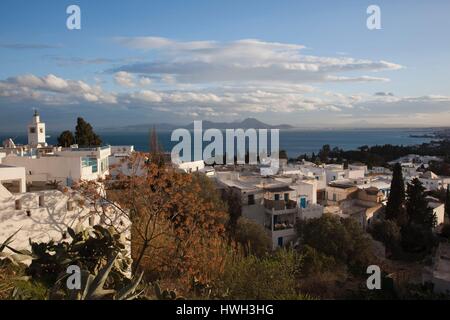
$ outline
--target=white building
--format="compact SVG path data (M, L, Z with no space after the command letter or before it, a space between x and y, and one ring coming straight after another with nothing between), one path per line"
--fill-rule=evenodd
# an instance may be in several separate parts
M0 198L7 197L10 193L6 193L4 185L9 185L11 189L15 189L17 193L22 193L26 192L26 179L25 168L21 167L17 167L9 166L1 164L0 167Z
M441 202L437 199L433 197L429 196L425 198L428 202L428 207L433 209L432 210L436 217L436 222L437 222L436 226L438 226L444 223L445 219L445 204Z
M327 164L326 166L325 164L326 182L328 184L334 181L338 181L346 178L347 173L344 169L343 165L335 164Z
M28 145L33 148L42 147L48 146L47 145L46 140L46 136L45 123L44 123L40 121L40 117L37 111L35 111L32 121L28 126Z
M293 244L297 238L297 234L294 226L297 219L302 219L320 217L323 212L323 207L317 204L317 181L314 179L303 179L299 177L286 175L280 176L265 177L255 174L241 175L237 172L216 172L216 178L219 188L225 189L229 192L234 192L241 200L242 216L252 220L264 226L268 234L272 241L272 245L274 249L278 247Z
M4 148L0 150L1 155L0 160L3 165L25 168L26 178L26 183L37 183L44 184L50 182L57 182L64 186L71 186L74 182L82 180L94 180L105 177L109 172L109 165L108 158L111 153L110 146L89 148L79 148L75 146L70 148L55 147L47 146L45 132L45 124L41 122L39 114L35 111L31 123L28 127L28 145L24 146L16 146L13 142L8 140L4 144Z
M365 177L366 171L365 169L347 169L349 170L345 170L345 178L350 179L360 179Z
M349 170L361 170L366 174L368 173L368 169L367 165L366 165L362 163L352 163L354 164L349 164L348 167Z
M94 225L101 224L105 226L114 225L117 229L124 233L124 236L129 236L129 230L130 224L128 219L122 215L118 215L112 208L106 208L104 215L99 214L89 205L84 205L89 202L83 201L80 195L73 191L62 192L58 190L46 190L37 192L17 193L12 193L7 190L0 183L0 243L19 230L10 246L19 250L26 249L30 250L30 240L33 242L47 242L51 240L58 242L63 241L70 238L67 232L67 228L75 229L79 227L85 228Z
M450 182L450 177L445 177L436 175L436 174L431 171L426 171L425 173L421 174L418 178L419 180L427 190L438 190L444 188L445 190Z
M197 172L205 168L205 164L203 160L198 160L200 161L183 162L177 163L176 166L178 169L183 171L187 173L190 173Z
M374 166L370 171L372 172L370 173L377 174L392 174L392 171L387 168L379 166Z
M423 165L428 168L429 163L433 161L442 161L442 158L435 156L431 156L425 155L423 156L414 154L410 154L390 162L388 164L393 165L397 163L404 164L413 164L419 166Z
M402 173L403 177L407 178L411 178L415 177L419 174L417 171L417 169L421 166L410 162L407 163L401 163Z
M110 154L110 146L105 147L85 148L55 148L50 152L43 154L35 153L18 155L16 154L10 154L2 159L2 164L19 167L24 167L26 171L27 183L44 183L56 181L65 186L70 186L75 182L82 180L96 180L100 178L104 178L109 172L109 167L108 158Z
M111 146L111 152L108 158L110 174L113 176L117 176L118 174L131 175L132 173L133 167L129 160L132 155L135 151L134 146L130 145L128 146ZM135 168L136 171L139 168Z

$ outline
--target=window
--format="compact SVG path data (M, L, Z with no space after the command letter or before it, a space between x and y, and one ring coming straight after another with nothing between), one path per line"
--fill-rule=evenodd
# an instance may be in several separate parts
M336 201L337 198L335 193L333 193L333 201Z
M284 195L284 199L287 203L289 200L289 193L285 193Z
M40 128L39 131L41 133L43 133L43 128Z
M36 134L36 128L35 127L31 127L30 129L30 133L34 134L35 132Z
M278 201L279 199L280 201L280 194L275 194L274 196L274 200Z
M248 205L254 205L255 203L255 198L254 194L250 194L252 195L248 195Z
M101 171L102 173L106 171L108 166L107 161L107 157L106 159L102 159L101 162Z
M82 167L92 167L92 173L97 173L98 171L98 165L97 160L96 158L92 158L86 157L87 158L82 158Z

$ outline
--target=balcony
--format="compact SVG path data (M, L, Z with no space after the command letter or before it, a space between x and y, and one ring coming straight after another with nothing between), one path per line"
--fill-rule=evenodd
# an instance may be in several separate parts
M289 222L286 222L282 223L278 223L274 225L273 231L278 231L283 230L292 229L294 228L294 224Z
M264 199L264 206L267 212L272 213L278 214L282 214L297 213L298 210L296 201L290 200L284 201L286 200L274 200Z
M286 222L282 223L277 223L273 225L273 229L270 224L266 226L269 236L275 239L279 237L291 237L296 235L296 230L294 224L289 222Z

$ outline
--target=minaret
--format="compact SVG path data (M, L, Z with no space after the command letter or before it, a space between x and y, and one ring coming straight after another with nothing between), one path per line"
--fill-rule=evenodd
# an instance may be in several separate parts
M35 109L32 121L28 126L28 145L31 147L35 147L33 148L47 146L46 142L45 123L40 122L40 118L39 113Z

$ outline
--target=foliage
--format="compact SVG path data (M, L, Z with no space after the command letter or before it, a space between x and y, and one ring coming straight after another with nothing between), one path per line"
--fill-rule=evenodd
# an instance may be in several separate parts
M65 131L64 131L58 136L57 141L59 146L64 147L69 147L75 143L75 138L72 132L68 130L67 130Z
M92 228L76 231L68 227L68 233L73 240L70 242L63 242L55 243L53 240L46 243L31 243L33 261L27 270L27 274L43 282L51 287L57 280L58 275L66 272L68 266L73 265L77 265L81 268L95 275L107 262L109 257L119 254L119 258L114 261L114 264L111 275L117 279L122 279L131 264L131 260L127 257L127 253L125 248L123 235L118 234L112 229L107 229L99 225Z
M238 225L238 221L242 215L242 201L240 195L232 189L225 189L222 196L224 201L227 205L229 218L228 220L227 229L231 237L235 235Z
M114 181L114 189L107 192L109 202L118 203L120 207L130 212L130 218L132 222L132 255L135 263L134 270L145 270L147 277L151 280L156 280L162 278L171 278L182 279L188 285L194 276L205 284L222 272L224 261L224 253L227 249L225 238L225 229L226 213L213 195L208 193L213 191L205 188L209 188L205 182L197 177L178 171L171 167L152 162L145 154L137 153L130 157L129 164L131 174L119 174Z
M440 234L442 238L443 237L449 240L450 240L450 224L444 224L442 227Z
M78 116L77 120L77 124L75 130L75 140L77 144L81 147L94 147L99 146L102 144L102 140L100 138L93 130L92 126L82 118Z
M149 148L150 146L149 160L153 163L160 167L164 166L165 163L163 151L161 146L159 143L157 134L156 129L154 126L150 132L150 143Z
M11 244L14 240L15 235L21 230L19 228L17 231L12 234L5 240L0 245L0 266L1 266L6 263L11 263L15 265L19 264L23 261L30 258L31 254L29 251L25 250L17 250L10 246ZM6 252L5 248L9 250L9 252Z
M436 226L436 217L433 212L432 208L428 207L428 203L425 197L424 188L421 182L416 178L414 178L411 183L408 184L407 189L407 194L406 209L409 221L409 223L413 223L421 226L425 228L430 230Z
M177 295L176 291L174 290L170 290L164 289L166 290L161 290L160 284L157 282L156 281L153 285L155 294L158 300L186 300L182 297Z
M408 284L404 294L401 298L407 300L450 300L450 295L446 294L433 293L433 285L430 283L426 283L424 284Z
M297 285L296 277L299 261L298 255L292 250L286 250L282 249L270 256L259 258L253 255L245 256L236 256L228 262L221 279L220 287L222 291L228 293L228 299L255 299L257 300L304 299L308 297L299 294L296 289Z
M271 240L263 226L251 220L244 218L240 218L237 223L237 226L235 234L234 239L237 243L241 245L246 255L252 254L259 257L264 255L270 251L271 247Z
M431 230L427 229L420 225L414 223L410 223L402 228L402 248L407 252L417 254L421 257L425 254L429 253L435 244L435 239Z
M447 217L450 223L450 185L447 185L445 200L445 214Z
M82 281L80 290L73 289L71 290L67 288L66 281L69 276L65 271L59 277L52 289L50 295L50 299L57 300L103 300L107 299L120 300L132 300L137 298L144 290L137 292L136 291L143 277L143 273L124 283L122 279L118 281L117 277L112 276L111 272L118 260L118 252L114 256L110 257L107 262L99 271L92 275L87 269L81 270L81 279ZM114 285L108 284L108 278L113 281ZM115 283L120 281L120 284Z
M198 195L206 202L211 204L216 211L226 212L228 209L227 203L223 199L220 193L217 189L213 180L205 175L196 172L196 173L191 174L193 184L198 184L200 187L200 191Z
M297 225L297 230L300 240L300 247L307 245L324 254L333 258L338 262L347 265L353 272L360 273L364 272L370 261L374 259L372 251L372 247L371 240L366 236L361 227L354 219L345 219L330 215L324 215L318 218L300 221Z
M300 269L302 276L309 276L321 273L332 271L338 266L334 258L323 253L308 245L303 245L299 252L301 256L301 264Z
M393 161L401 157L411 154L439 156L443 156L446 161L442 163L431 163L430 170L440 175L450 175L450 168L447 157L450 153L450 140L443 140L439 141L433 141L429 143L425 143L418 145L405 146L401 145L397 146L388 144L384 145L368 146L362 146L355 150L343 150L336 147L332 148L328 145L323 146L319 156L305 154L300 156L299 159L303 159L315 162L320 158L321 162L329 162L331 161L341 163L345 160L349 162L361 162L367 164L369 168L376 166L387 166L389 162Z
M380 220L373 223L368 231L369 231L374 239L381 242L385 245L387 249L395 255L399 253L401 242L401 231L397 224L393 221L389 220Z
M3 260L0 267L0 300L45 300L48 295L48 288L38 281L34 281L25 275L25 270L26 266L22 264L16 264L8 260Z
M390 191L386 208L386 219L394 221L400 226L405 224L407 222L406 219L404 206L405 198L405 191L404 182L403 178L401 165L398 163L396 163L393 169L393 174Z

